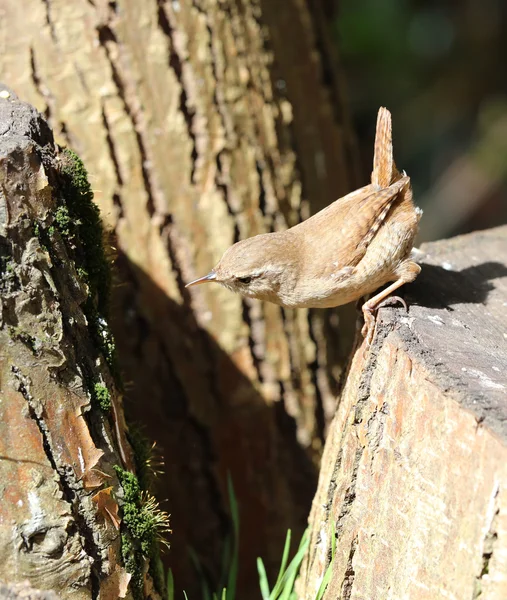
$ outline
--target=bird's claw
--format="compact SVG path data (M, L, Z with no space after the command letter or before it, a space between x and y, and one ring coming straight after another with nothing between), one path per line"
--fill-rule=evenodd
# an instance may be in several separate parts
M365 340L365 350L369 349L373 340L375 330L376 320L374 314L373 314L376 309L364 306L363 311L364 324L361 331L361 334Z
M408 307L406 302L402 297L395 295L393 296L389 296L386 298L376 306L375 310L388 306L393 306L399 303L403 306L406 312L408 312Z
M379 309L388 306L392 306L399 302L408 313L408 307L405 300L399 296L389 296L377 305L368 305L367 301L362 308L364 323L361 333L365 341L365 352L369 350L374 336L376 324L376 319L375 315Z

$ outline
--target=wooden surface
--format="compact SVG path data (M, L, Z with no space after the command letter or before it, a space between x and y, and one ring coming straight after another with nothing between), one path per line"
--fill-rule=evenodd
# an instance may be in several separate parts
M367 600L505 599L507 595L507 226L422 246L422 273L416 282L404 290L410 309L407 315L402 308L385 308L380 310L375 340L369 353L357 347L326 444L318 489L311 512L311 551L304 565L299 585L300 598L312 599L329 561L332 534L336 534L336 552L331 581L324 598Z

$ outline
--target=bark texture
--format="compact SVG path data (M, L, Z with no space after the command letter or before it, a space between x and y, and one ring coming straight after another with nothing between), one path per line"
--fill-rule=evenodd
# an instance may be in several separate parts
M364 355L364 347L357 347L326 443L318 489L310 516L311 548L299 581L299 598L313 599L330 561L332 535L337 540L331 579L324 598L365 598L434 600L438 598L498 600L507 597L507 316L507 227L423 245L422 274L406 291L410 312L389 308L380 309L376 335L371 350Z
M83 260L83 250L90 250L80 232L87 231L88 241L101 237L97 214L92 204L74 205L83 199L65 169L75 166L70 156L58 151L47 123L31 106L17 101L13 93L0 86L0 482L0 579L18 583L28 579L35 588L53 590L62 598L125 598L128 576L123 566L126 557L119 530L118 502L123 505L122 491L113 467L132 468L132 455L124 434L121 400L110 370L113 366L109 335L103 304L107 295L107 266L100 244L94 248L94 259ZM138 573L137 598L144 597L142 573ZM148 566L139 558L139 569ZM100 500L107 498L106 510Z
M17 584L10 584L6 585L0 583L0 600L58 600L58 596L52 591L42 591L31 588L27 581L23 583Z
M227 533L226 473L230 470L240 505L241 531L241 598L257 597L255 557L262 554L271 572L279 562L286 528L301 534L313 493L326 418L334 412L334 388L341 372L337 313L312 314L244 301L218 286L203 286L187 291L183 283L208 272L226 248L236 240L263 232L287 228L358 184L348 166L355 163L352 136L340 96L340 82L321 60L315 10L301 0L115 0L31 0L21 6L18 0L3 1L0 64L2 74L19 94L45 113L60 139L75 149L87 165L104 218L115 234L121 286L114 291L114 327L127 388L127 400L132 419L145 424L150 437L156 439L165 459L165 474L160 480L160 497L167 498L174 532L169 560L177 581L192 595L197 580L186 549L192 545L209 573L218 574L222 542Z

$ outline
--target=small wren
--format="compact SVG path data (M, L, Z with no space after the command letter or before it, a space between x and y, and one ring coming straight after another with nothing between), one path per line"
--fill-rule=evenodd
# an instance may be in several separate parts
M325 308L334 307L356 300L372 293L386 283L393 282L363 304L364 325L362 333L366 338L367 347L371 343L375 324L374 313L389 295L404 284L413 281L420 272L420 267L411 260L410 256L422 211L413 205L410 178L397 170L393 158L391 114L386 108L380 108L377 121L373 168L371 183L341 198L305 221L285 231L262 234L237 242L226 251L216 266L205 276L190 282L186 287L208 282L216 282L241 295L268 301L287 307ZM402 298L392 297L401 302L406 307Z

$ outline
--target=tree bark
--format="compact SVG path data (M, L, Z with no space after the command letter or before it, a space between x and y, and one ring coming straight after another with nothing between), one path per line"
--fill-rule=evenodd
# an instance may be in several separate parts
M28 583L12 584L8 585L0 584L0 600L16 600L20 599L29 600L58 600L58 596L52 591L46 591L36 590L30 587Z
M126 398L131 419L144 425L165 456L165 474L159 481L159 497L167 498L173 526L172 549L166 560L174 569L176 582L194 593L196 577L186 549L193 546L206 569L217 578L223 540L228 531L226 473L230 471L240 504L241 532L240 563L240 597L256 597L255 556L262 555L271 573L278 565L287 527L292 527L296 536L302 533L313 492L326 421L334 411L335 392L350 332L347 322L338 336L338 314L287 310L242 300L217 286L201 286L188 292L183 284L209 271L227 247L240 238L288 227L356 186L354 143L337 78L320 56L316 12L300 0L211 0L177 1L33 0L21 10L18 0L8 0L1 6L8 26L2 30L1 72L19 94L46 114L59 140L75 149L87 165L103 217L116 238L119 285L113 292L113 325L127 387Z
M330 581L324 598L366 598L432 600L439 598L499 599L507 597L507 346L506 341L507 321L507 227L503 227L422 246L422 275L407 289L408 315L402 309L384 308L379 311L376 336L369 352L359 345L351 362L337 412L326 442L318 488L310 518L310 548L299 582L299 598L313 599L330 562L333 535L336 546Z
M156 557L156 536L146 542L143 557L127 516L121 526L120 506L139 519L142 497L128 499L122 476L133 469L133 456L124 432L119 379L115 375L114 350L107 323L108 265L101 244L102 231L97 208L93 205L85 173L76 157L55 147L47 122L30 106L17 100L11 91L0 86L0 390L0 474L2 501L0 508L0 579L10 583L28 581L37 588L54 590L62 599L133 597L125 588L131 574L134 598L157 597L150 589L148 556Z

